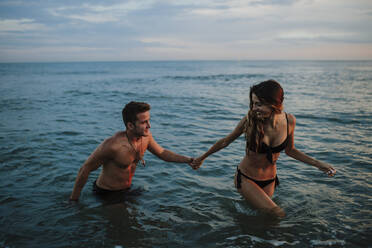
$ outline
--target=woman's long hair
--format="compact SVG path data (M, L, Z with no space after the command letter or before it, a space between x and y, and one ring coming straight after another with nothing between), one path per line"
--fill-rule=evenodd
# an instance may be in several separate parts
M268 80L252 86L250 89L250 110L248 111L247 120L245 126L246 150L248 153L250 149L251 150L257 153L260 148L264 134L264 121L262 118L258 118L256 113L251 109L253 108L252 95L254 93L260 101L264 104L269 106L272 110L271 116L276 113L280 113L283 108L284 92L282 88L279 83L274 80Z

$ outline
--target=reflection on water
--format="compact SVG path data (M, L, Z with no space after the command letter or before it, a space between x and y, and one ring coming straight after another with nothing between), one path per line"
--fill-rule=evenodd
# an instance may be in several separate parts
M91 247L325 247L367 247L371 242L372 203L371 199L372 159L372 110L369 103L372 93L372 62L267 61L250 62L197 62L58 63L54 64L0 64L0 189L0 247L15 247ZM297 117L295 146L310 155L334 165L338 172L335 178L328 178L315 168L300 163L282 154L278 163L278 173L281 183L274 196L274 201L286 211L287 217L279 220L252 210L236 191L233 181L236 166L244 155L244 141L242 137L222 151L211 156L198 171L192 171L188 165L165 163L149 153L145 155L147 167L138 169L133 181L133 190L140 193L119 202L104 202L91 193L91 186L99 173L99 169L91 174L78 203L73 204L68 201L78 169L88 156L103 139L122 129L121 110L124 104L132 100L149 102L152 106L152 132L159 144L178 153L196 156L204 151L218 139L230 132L247 111L249 87L253 84L270 78L277 79L285 89L285 110Z

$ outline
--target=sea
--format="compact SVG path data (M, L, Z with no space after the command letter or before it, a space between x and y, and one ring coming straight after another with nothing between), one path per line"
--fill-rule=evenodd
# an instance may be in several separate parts
M60 63L0 63L0 247L204 247L372 247L372 61L154 61L150 62L82 62ZM251 86L268 79L279 81L285 91L284 110L296 116L295 143L296 148L317 159L331 164L337 171L335 177L330 178L318 169L295 160L282 153L277 163L277 172L281 183L272 199L287 213L285 218L275 218L252 209L233 186L236 167L245 154L245 143L243 135L227 147L209 157L199 170L194 170L187 164L164 162L149 152L145 153L146 167L138 166L129 195L119 202L106 202L92 194L92 184L100 173L101 167L91 173L78 202L68 202L79 169L91 153L103 140L124 129L121 113L123 107L130 101L145 101L151 105L151 130L156 141L163 147L179 154L194 157L199 156L218 140L231 132L249 109L249 91Z

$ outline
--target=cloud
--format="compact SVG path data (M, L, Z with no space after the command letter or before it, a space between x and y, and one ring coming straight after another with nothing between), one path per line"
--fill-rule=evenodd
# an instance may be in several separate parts
M112 55L114 53L113 49L109 48L96 47L74 46L43 46L41 47L36 47L28 48L24 47L10 48L0 48L0 61L17 62L21 61L24 62L34 62L36 57L40 61L50 62L63 61L95 61L104 59L109 60L111 59L104 57L108 54Z
M308 41L317 40L343 40L357 36L356 35L356 34L352 32L336 32L332 30L326 31L315 31L311 32L310 30L294 30L292 31L282 32L276 36L277 39L290 40L310 40Z
M99 23L116 22L121 20L125 16L129 13L134 11L143 10L151 7L154 2L153 0L144 0L142 1L130 1L123 3L111 5L101 5L85 4L78 6L53 8L49 9L49 13L54 16L83 21L90 23Z
M299 2L305 2L302 0L238 0L220 1L216 0L204 1L182 1L185 5L190 4L194 7L188 8L188 13L194 15L198 16L213 17L217 19L246 18L253 18L268 17L272 15L276 15L283 9L287 9ZM310 0L306 0L306 2Z
M37 30L46 29L45 25L38 23L37 23L32 19L27 19L23 18L25 19L6 19L0 20L0 32L19 32L32 31Z
M233 18L257 18L267 16L278 10L274 6L261 4L255 4L251 3L257 1L244 1L246 2L238 1L229 1L225 3L215 4L211 6L203 7L197 7L189 10L190 14L198 16L213 17L218 19Z
M179 48L183 48L192 46L192 42L179 39L175 38L161 37L149 37L147 38L143 38L139 40L139 41L143 43L147 46L160 47L166 47Z
M49 60L53 59L70 60L100 60L155 59L237 59L307 58L312 56L328 58L351 57L353 52L358 56L365 56L358 47L369 48L372 43L372 34L370 30L372 1L362 0L355 1L343 0L220 0L185 0L181 1L165 0L126 0L92 1L88 0L78 1L19 1L16 5L14 1L0 1L0 48L11 60L12 54L19 60L28 54L28 60L33 59ZM326 48L334 48L332 52L326 53ZM337 53L336 48L341 50Z

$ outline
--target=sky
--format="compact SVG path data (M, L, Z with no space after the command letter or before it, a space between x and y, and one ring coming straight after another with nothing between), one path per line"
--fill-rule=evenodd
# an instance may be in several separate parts
M372 60L372 0L212 0L137 0L131 1L107 0L103 1L49 0L0 0L0 62L56 62L79 61L143 61L168 60Z

